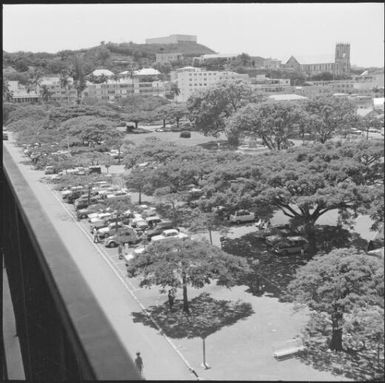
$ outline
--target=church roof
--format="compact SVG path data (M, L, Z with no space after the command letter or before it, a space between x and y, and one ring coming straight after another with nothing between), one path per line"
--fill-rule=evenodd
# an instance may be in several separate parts
M290 57L294 57L300 64L313 64L330 63L334 63L335 61L334 55L326 54L320 54L322 55L317 55L291 56L285 61L283 62L287 62L290 58Z

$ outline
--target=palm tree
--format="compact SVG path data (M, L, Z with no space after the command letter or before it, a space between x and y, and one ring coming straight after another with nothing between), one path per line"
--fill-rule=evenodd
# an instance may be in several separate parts
M81 103L81 99L82 93L86 87L86 81L83 69L83 64L79 56L76 56L74 62L73 76L74 80L74 85L77 92L77 103L79 104Z
M47 103L50 99L51 99L52 93L49 89L47 85L42 85L40 89L40 95L43 101Z
M3 83L3 101L8 101L8 102L12 100L13 94L11 90L10 92L9 85L9 84L7 80L4 80Z
M71 86L69 79L69 75L67 71L62 71L60 74L60 87L64 89L65 89L66 93L67 103L69 103L69 97L68 92Z
M174 97L179 95L180 93L180 89L179 89L177 84L175 83L171 83L170 90L170 92L173 96Z
M28 81L27 82L27 93L33 91L37 92L37 88L38 88L41 82L42 73L39 70L35 69L30 72Z

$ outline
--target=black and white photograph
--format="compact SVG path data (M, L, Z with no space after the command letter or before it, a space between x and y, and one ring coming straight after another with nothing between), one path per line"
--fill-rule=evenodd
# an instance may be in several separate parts
M2 146L0 232L2 324L0 381L58 382L63 381L274 381L335 382L384 381L384 6L382 2L314 3L21 3L2 2Z

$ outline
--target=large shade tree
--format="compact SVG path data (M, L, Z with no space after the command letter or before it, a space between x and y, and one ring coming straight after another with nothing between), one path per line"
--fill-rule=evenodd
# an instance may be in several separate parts
M248 271L248 266L246 261L242 258L227 254L220 249L205 242L197 241L187 238L185 239L173 239L156 242L149 245L142 254L135 255L128 263L127 269L129 277L141 277L140 286L143 287L160 286L163 290L167 287L182 288L183 294L183 310L186 314L190 314L188 298L188 285L197 288L201 288L215 280L218 284L230 287L236 283L238 277Z
M304 106L305 110L308 115L308 125L312 134L317 141L324 143L336 135L344 132L348 129L355 126L357 122L356 108L354 104L345 98L339 98L333 97L319 96L307 101Z
M80 116L69 119L60 125L59 131L73 138L77 139L81 142L97 143L111 139L114 139L120 136L123 137L122 133L116 130L113 123L109 120L104 118L98 118L95 116Z
M384 265L383 259L375 256L370 256L353 248L332 250L328 255L318 255L297 271L295 279L288 285L288 293L294 301L305 305L319 314L327 313L330 317L332 326L332 336L329 344L330 350L343 351L343 327L344 315L353 313L357 309L362 310L378 306L383 308L384 290L384 275L383 271Z
M302 229L309 239L314 250L316 239L314 235L315 222L324 214L332 210L338 210L344 220L355 216L359 209L369 208L376 189L373 185L383 178L383 156L384 150L382 145L367 141L341 144L319 144L307 147L291 148L286 153L280 152L267 154L217 168L206 180L204 190L212 206L223 204L229 211L240 208L249 208L257 212L261 215L269 215L273 211L280 210L285 215L291 219L292 224Z
M306 115L300 106L281 102L264 102L257 104L249 104L238 110L228 121L226 127L227 131L237 135L243 134L244 135L255 136L262 139L263 144L272 150L280 150L288 147L288 139L301 126L306 126Z
M226 131L226 120L234 113L242 107L250 102L255 101L255 97L250 86L241 81L230 81L228 82L222 82L215 85L190 97L187 101L187 107L189 114L189 118L194 124L197 129L206 135L218 136L221 133L226 133L230 144L237 145L239 137L231 131Z

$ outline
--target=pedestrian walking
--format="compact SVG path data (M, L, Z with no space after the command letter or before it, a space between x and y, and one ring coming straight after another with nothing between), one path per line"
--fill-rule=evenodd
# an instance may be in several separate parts
M170 289L168 293L168 299L170 310L172 310L174 304L175 298L175 294L174 289Z
M129 255L128 254L129 247L127 242L125 242L124 245L124 251L125 255Z
M93 231L93 235L94 243L99 243L99 237L98 232L96 228L94 228Z
M123 259L123 248L121 243L119 243L118 250L119 259Z
M140 373L141 374L142 374L143 368L144 366L143 361L140 355L140 352L137 352L136 354L137 356L135 360L136 367L137 367Z

